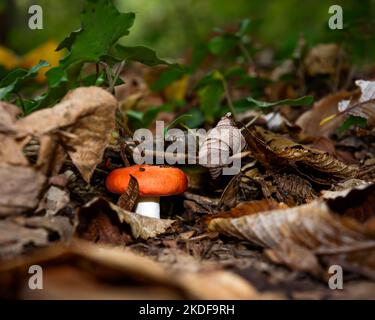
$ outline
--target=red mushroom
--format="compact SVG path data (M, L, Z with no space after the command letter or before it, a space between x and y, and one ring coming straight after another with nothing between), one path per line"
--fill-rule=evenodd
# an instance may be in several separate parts
M187 188L188 184L187 177L184 172L179 169L172 167L145 165L135 165L130 167L117 169L110 173L106 181L106 187L110 192L120 194L124 193L127 189L132 175L137 180L139 187L139 193L140 197L136 207L135 212L142 215L155 218L160 218L160 206L159 202L161 196L177 195L184 192Z

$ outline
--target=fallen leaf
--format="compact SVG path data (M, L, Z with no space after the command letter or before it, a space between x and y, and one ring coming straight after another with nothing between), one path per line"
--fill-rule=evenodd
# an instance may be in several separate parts
M139 187L138 182L131 174L129 184L127 190L120 197L117 204L119 207L127 211L132 211L137 202L139 195Z
M0 220L0 260L13 258L29 251L30 249L38 247L45 247L58 240L61 241L66 241L70 239L73 233L73 227L68 218L64 217L33 217L29 218L19 217L14 219Z
M310 76L314 76L323 74L334 75L339 65L339 57L343 55L340 47L336 44L318 44L309 51L304 61L305 68Z
M19 214L36 208L39 202L39 199L47 180L45 176L32 168L23 166L14 166L0 163L0 179L2 182L0 185L0 217L3 216Z
M244 130L245 138L255 155L262 164L268 167L273 164L278 167L285 165L296 168L299 172L309 177L315 181L320 181L316 177L316 172L320 172L320 174L324 174L331 178L340 180L349 178L353 178L358 174L359 168L354 165L347 165L331 156L328 153L296 143L280 135L275 134L260 127L254 127L249 130ZM310 174L308 171L309 169L313 171Z
M356 117L360 117L367 120L367 125L372 129L375 125L375 81L356 80L355 84L361 89L361 94L357 102L352 103L348 100L344 100L340 102L338 106L341 113L346 113L352 116Z
M103 213L110 216L112 223L116 226L121 226L122 230L126 230L125 226L129 226L131 231L130 235L136 239L140 238L146 240L157 236L163 233L172 226L175 220L163 219L157 219L146 217L126 211L115 205L103 199L98 198L94 199L84 206L80 208L78 215L79 215L79 223L77 231L78 235L83 235L90 229L90 224L95 223L96 215L99 213ZM95 237L95 234L91 236Z
M244 279L236 274L225 271L181 272L172 272L166 267L147 257L140 256L129 250L96 245L79 241L67 246L59 245L37 251L29 257L5 262L0 265L0 297L41 300L50 299L83 299L102 300L113 299L120 300L143 299L223 299L227 300L236 299L283 299L282 295L275 293L260 292ZM40 265L43 269L44 286L42 290L30 290L27 285L28 277L28 270L30 265Z
M216 214L210 216L206 218L207 223L208 222L218 218L236 218L249 215L256 214L256 213L268 211L276 209L288 208L288 206L282 203L278 203L277 201L270 199L263 199L259 200L244 202L240 203L229 211Z
M47 216L52 216L56 214L67 205L69 204L70 200L69 193L54 186L51 186L46 193L41 201L37 210L37 212L39 212L43 210L45 210L46 217Z
M323 125L321 125L322 120L330 116L334 115L338 113L338 104L341 100L348 99L352 97L351 93L344 91L328 95L315 103L314 104L312 109L305 112L297 119L296 124L298 126L301 128L301 139L310 139L314 137L329 137L333 133L341 126L342 122L342 118L338 117L334 119Z
M117 102L114 97L103 89L97 87L77 88L66 95L63 101L52 108L35 112L27 117L21 119L16 122L16 126L19 136L41 136L47 134L57 133L65 150L68 154L86 182L89 182L94 171L97 165L101 162L104 151L109 142L111 132L114 128L115 124L115 114L117 106Z
M209 225L209 230L227 234L266 248L275 248L285 239L293 242L302 247L315 251L323 250L328 248L335 250L343 246L371 243L375 240L375 224L373 223L374 213L371 209L364 220L360 207L374 206L373 185L364 189L350 191L345 199L337 199L327 203L322 200L316 200L308 204L288 209L277 209L233 219L218 218L211 221ZM354 199L359 199L355 203Z
M0 101L0 133L9 133L14 132L15 128L14 129L14 124L17 118L21 113L20 109L18 107L8 103Z
M309 250L304 247L300 246L293 242L288 239L284 239L278 246L272 249L266 249L265 252L266 256L274 263L286 265L292 269L304 272L308 272L318 277L323 276L323 270L319 263L317 258L312 251Z

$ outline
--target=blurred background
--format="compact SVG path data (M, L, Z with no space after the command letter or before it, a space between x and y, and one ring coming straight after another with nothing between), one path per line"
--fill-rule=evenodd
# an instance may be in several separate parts
M316 1L282 0L275 1L265 0L152 0L114 0L120 11L134 11L137 16L135 24L125 42L129 45L146 45L155 49L162 58L176 59L182 56L196 45L208 39L217 26L227 30L245 18L251 18L253 22L252 34L264 43L273 47L280 59L291 54L299 37L303 35L309 45L332 41L342 44L348 50L355 62L361 64L369 62L375 54L374 27L375 0ZM49 40L61 41L68 33L79 27L79 14L82 8L83 0L0 0L0 41L2 46L9 48L21 55ZM28 30L28 7L34 4L40 4L44 10L44 30ZM342 5L344 12L344 30L329 30L327 23L329 18L328 7L334 4Z

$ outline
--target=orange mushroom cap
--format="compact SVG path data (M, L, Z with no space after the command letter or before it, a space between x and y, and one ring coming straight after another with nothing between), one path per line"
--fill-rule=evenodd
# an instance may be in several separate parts
M139 192L140 196L164 196L180 194L187 190L188 183L187 176L182 170L172 167L157 166L149 165L135 165L130 167L117 169L110 173L106 181L106 187L110 192L120 194L124 193L127 189L132 175L137 181L139 186Z

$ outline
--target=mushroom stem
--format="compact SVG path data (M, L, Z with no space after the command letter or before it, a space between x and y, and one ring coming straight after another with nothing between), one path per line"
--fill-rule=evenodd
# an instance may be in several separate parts
M149 217L153 218L160 219L160 206L159 201L160 203L160 197L142 197L138 200L135 211L138 214Z

